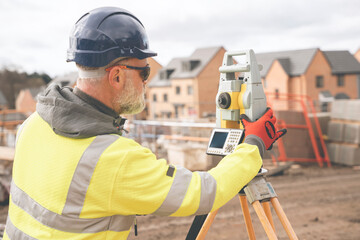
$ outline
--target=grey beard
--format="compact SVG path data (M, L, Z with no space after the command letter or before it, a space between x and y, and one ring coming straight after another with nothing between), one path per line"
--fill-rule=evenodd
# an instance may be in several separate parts
M142 99L138 99L135 101L127 103L120 103L120 114L136 114L142 112L145 107L145 102L142 96Z
M141 94L138 93L131 82L127 82L124 89L124 94L119 95L115 100L115 106L119 106L119 114L136 114L142 112L145 107L145 100L144 95L145 91L143 90Z

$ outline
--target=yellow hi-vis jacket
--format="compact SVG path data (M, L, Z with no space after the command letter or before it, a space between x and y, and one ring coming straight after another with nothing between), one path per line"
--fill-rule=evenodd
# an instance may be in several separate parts
M233 154L227 156L214 168L207 172L192 172L183 167L168 165L165 159L156 159L155 155L148 149L127 138L112 134L80 139L72 139L55 134L52 128L35 112L24 124L18 135L13 171L9 211L4 238L14 240L50 239L54 240L75 239L127 239L136 214L151 214L167 216L185 216L203 214L216 210L236 195L240 189L256 175L262 164L258 149L255 145L243 144L239 145Z

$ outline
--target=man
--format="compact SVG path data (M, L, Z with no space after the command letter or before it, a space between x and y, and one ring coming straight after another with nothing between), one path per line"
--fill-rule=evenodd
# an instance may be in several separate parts
M186 216L196 214L204 214L217 209L234 197L242 187L256 175L262 164L261 156L283 132L274 132L275 137L271 138L265 133L265 121L276 123L271 110L255 123L244 121L246 132L245 143L238 146L236 150L221 161L218 166L207 172L192 172L182 167L168 165L164 159L157 160L153 153L132 140L121 136L124 120L118 115L139 113L144 107L144 89L150 69L145 58L157 55L148 49L148 41L143 25L132 13L120 8L107 7L92 10L77 21L70 37L70 47L68 51L68 61L75 61L79 71L79 78L75 89L51 86L38 98L37 111L26 120L18 132L9 210L4 239L126 239L137 214L152 214L166 216Z

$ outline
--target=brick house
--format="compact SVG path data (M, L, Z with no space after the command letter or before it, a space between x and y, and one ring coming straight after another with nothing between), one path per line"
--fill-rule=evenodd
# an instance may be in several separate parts
M37 104L36 98L39 93L45 89L45 87L39 87L37 88L29 88L21 90L18 95L16 99L16 103L15 103L17 111L22 112L29 116L31 113L35 112L36 108L36 102Z
M360 84L358 78L360 71L360 65L349 51L323 51L318 48L289 51L266 53L256 54L257 62L264 66L261 75L266 92L274 92L307 95L316 102L326 98L347 98L354 99L360 97Z
M226 50L221 47L198 48L189 57L177 58L172 59L154 78L148 86L149 98L149 119L165 119L169 118L196 119L215 115L215 98L218 90L219 76L219 67L222 63L223 56Z
M26 115L30 115L31 113L35 112L37 100L36 99L37 95L47 87L43 86L42 87L32 88L22 89L17 96L15 105L17 111L25 113ZM71 72L57 77L52 80L48 85L53 84L57 84L63 87L64 86L69 86L74 87L76 83L77 77L77 72Z

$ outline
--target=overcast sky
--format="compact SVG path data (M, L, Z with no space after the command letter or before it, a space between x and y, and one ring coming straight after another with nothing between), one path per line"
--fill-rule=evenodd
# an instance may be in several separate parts
M85 13L95 8L103 6L114 6L127 9L140 19L146 28L150 42L150 48L159 54L155 59L164 66L174 57L185 57L190 55L196 48L218 46L223 46L228 50L252 49L257 53L311 48L318 47L323 50L348 50L353 53L360 48L360 0L271 0L181 0L176 1L166 0L20 0L0 0L0 66L16 66L23 71L31 72L35 71L44 72L53 77L75 70L75 63L66 63L66 52L68 45L68 37L74 23Z

